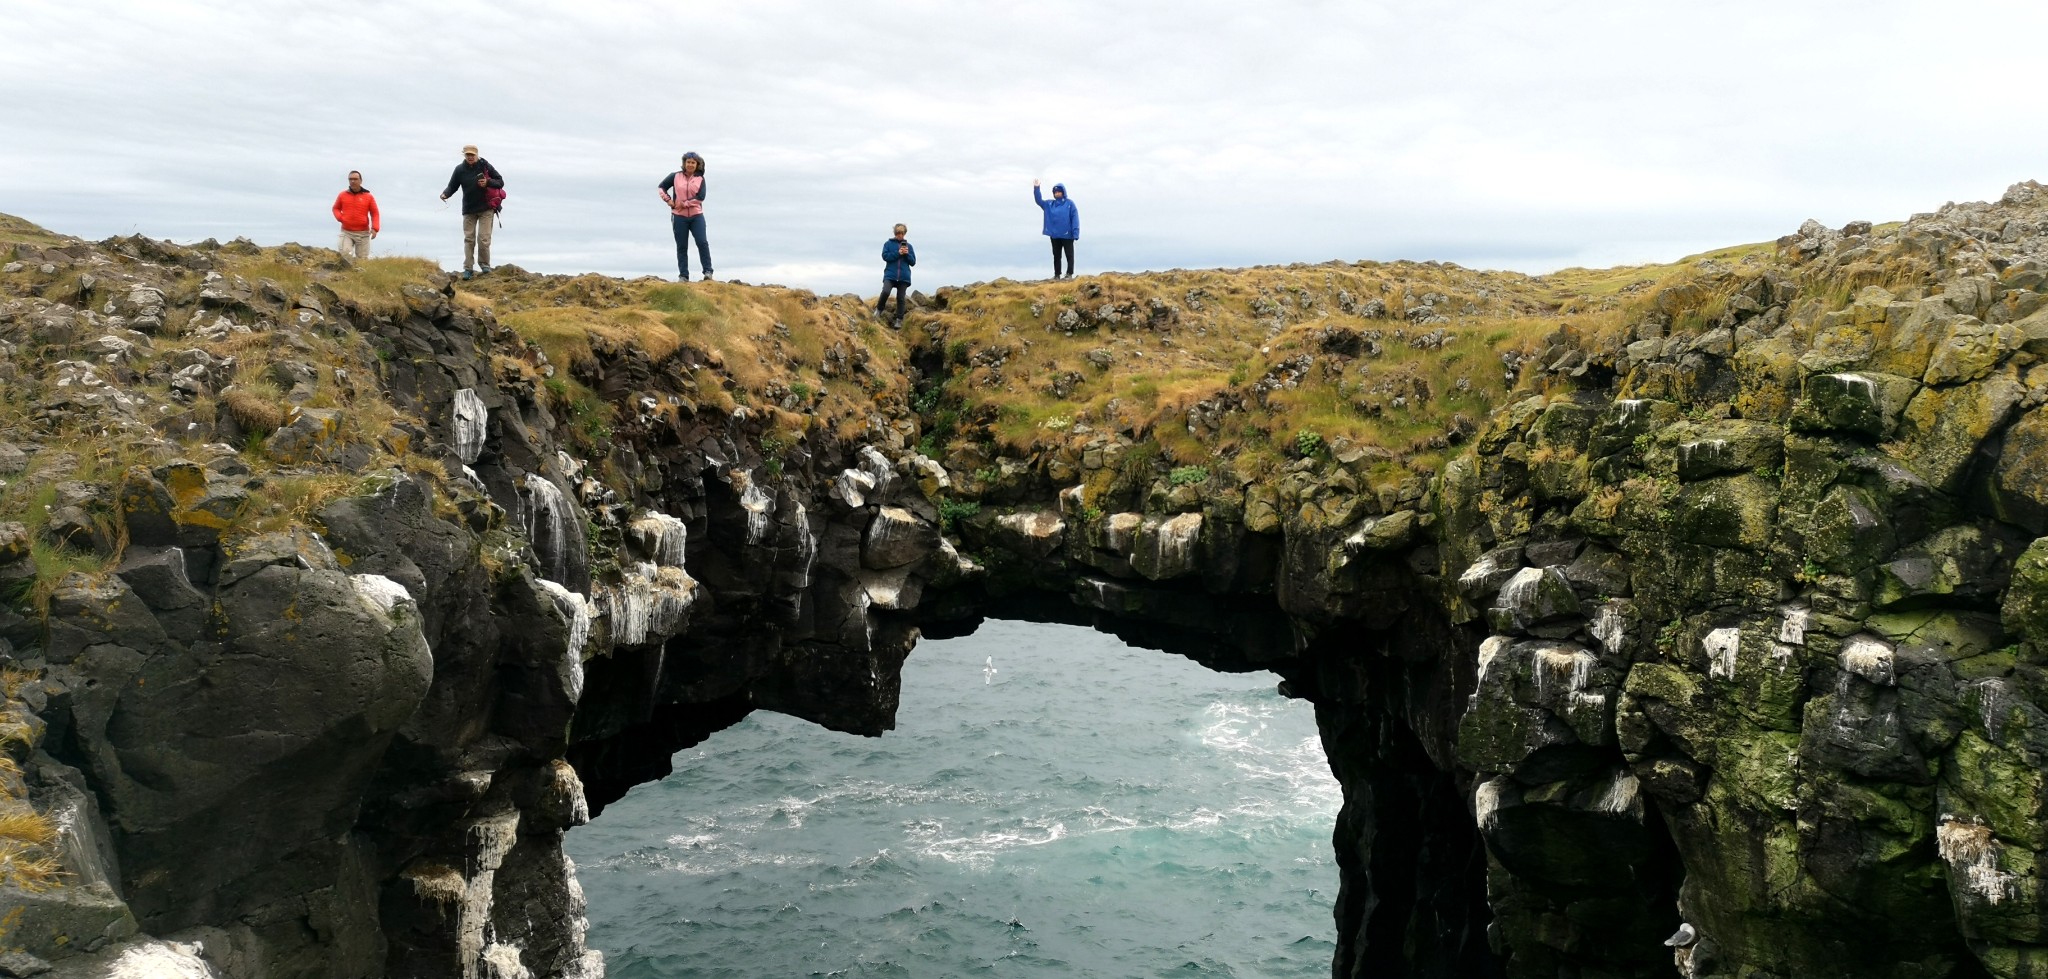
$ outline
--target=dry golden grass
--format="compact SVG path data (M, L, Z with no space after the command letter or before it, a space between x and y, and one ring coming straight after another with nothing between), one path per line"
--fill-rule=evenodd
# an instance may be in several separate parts
M0 805L0 851L0 885L10 885L31 893L40 893L59 887L67 874L62 864L50 851L58 839L58 829L47 815L37 812L24 800L17 800Z
M439 272L438 264L430 259L408 256L386 256L349 262L344 270L320 280L340 297L374 313L397 314L406 308L404 286L423 284Z
M267 381L239 383L222 392L219 397L235 420L246 429L265 433L275 431L285 423L286 413L281 391Z
M823 425L843 438L857 436L877 401L908 399L908 384L901 371L886 365L903 364L908 350L894 332L878 329L857 301L818 297L800 290L719 283L675 284L653 279L620 280L591 275L573 277L496 275L460 284L458 303L477 312L488 312L544 352L557 373L545 383L562 409L592 415L594 396L572 378L578 368L603 354L635 349L675 377L697 406L727 413L742 405L767 415L771 428L786 440ZM509 369L538 381L539 370L514 361ZM865 374L850 367L858 359L875 366Z
M920 326L926 342L944 348L953 379L946 391L967 417L992 419L980 429L1006 451L1032 451L1089 438L1106 428L1130 430L1160 443L1170 463L1200 463L1215 454L1264 456L1275 463L1300 430L1407 455L1429 465L1444 447L1443 431L1457 414L1480 417L1507 388L1498 354L1527 346L1559 325L1538 282L1525 276L1410 263L1389 265L1332 263L1248 270L1095 276L1072 282L993 282L953 293L948 308ZM1238 402L1250 408L1224 430L1201 438L1188 433L1188 411L1201 403ZM1055 319L1066 309L1099 311L1106 305L1129 311L1136 321L1064 330ZM1447 321L1418 325L1399 317L1426 297ZM1369 340L1379 353L1332 357L1330 351L1357 348ZM1441 328L1442 345L1423 350L1411 344ZM1375 300L1387 308L1381 316L1361 316Z
M579 363L587 363L595 359L597 346L639 349L657 362L666 358L680 346L681 340L658 313L644 309L592 309L574 306L544 308L501 314L498 320L541 347L558 369L568 369Z
M11 243L22 243L40 247L47 247L65 244L74 240L47 230L25 219L11 215L0 213L0 242Z

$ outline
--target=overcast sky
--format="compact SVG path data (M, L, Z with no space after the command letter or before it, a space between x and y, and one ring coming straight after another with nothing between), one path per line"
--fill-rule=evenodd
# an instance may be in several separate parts
M120 234L332 244L331 202L350 168L362 169L386 216L377 249L460 264L459 210L436 199L467 141L505 172L509 196L494 259L539 271L675 274L672 241L654 186L690 148L709 158L708 231L720 277L873 292L890 224L910 224L920 288L1050 271L1029 183L1065 181L1082 213L1081 272L1410 257L1526 271L1659 260L1791 232L1804 218L1894 220L1953 201L1996 198L2010 182L2048 175L2048 128L2036 124L2039 61L2026 39L2048 35L2048 3L1863 0L1322 2L794 2L239 2L5 0L0 9L0 209L88 239Z

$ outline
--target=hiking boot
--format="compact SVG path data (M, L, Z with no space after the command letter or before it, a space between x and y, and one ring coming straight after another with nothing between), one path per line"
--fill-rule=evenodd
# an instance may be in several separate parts
M473 270L465 269L461 274L461 279L467 281L473 279L474 275Z
M480 267L479 274L486 275L490 273L493 269L493 267L486 265Z
M702 281L708 282L713 281L713 274L707 269L701 276Z

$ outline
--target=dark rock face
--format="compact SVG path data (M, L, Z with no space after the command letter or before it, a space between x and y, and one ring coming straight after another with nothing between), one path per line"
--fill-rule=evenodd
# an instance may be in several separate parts
M1 969L99 975L130 952L237 976L595 977L602 962L583 945L583 903L560 839L635 784L668 774L672 754L762 708L869 735L893 726L900 666L920 635L960 634L992 614L1084 624L1224 670L1272 670L1314 708L1345 801L1334 832L1342 875L1335 976L2012 977L2048 971L2042 868L2048 865L2048 454L2048 306L2039 300L2048 196L2025 184L1998 205L1959 205L1892 230L1802 228L1764 271L1698 270L1728 293L1717 319L1684 327L1680 300L1609 344L1560 339L1511 367L1551 382L1472 427L1469 446L1432 477L1363 487L1350 467L1383 461L1348 447L1258 482L1129 480L1116 467L1131 439L1106 434L1068 457L926 459L886 424L865 444L820 431L770 465L750 413L622 411L606 445L573 441L546 397L493 362L534 353L442 289L410 287L401 310L369 311L313 286L300 298L210 272L208 253L139 240L107 246L192 280L196 331L349 327L384 355L349 367L410 417L392 432L443 470L375 472L337 501L267 533L225 533L262 487L227 449L121 472L106 486L55 482L48 534L119 556L106 574L58 581L43 621L0 614L0 654L43 673L19 698L27 788L41 807L70 814L61 847L79 885L40 897L0 893L31 924ZM103 306L150 335L91 337L91 317L6 307L0 338L99 345L52 411L124 411L113 376L178 308L177 291L138 273ZM678 403L693 394L677 365L615 348L576 377L616 405ZM341 414L295 405L266 437L273 453L304 467L356 468ZM1922 285L1826 301L1872 248L1927 269ZM0 595L15 598L39 578L28 528L0 522ZM194 350L159 376L173 401L222 387ZM973 484L994 507L939 516L949 487ZM179 421L245 442L254 436L229 412ZM1091 329L1148 317L1106 305L1087 314ZM1378 341L1354 331L1328 334L1332 350L1366 351ZM302 363L274 371L280 388L310 383ZM1426 299L1409 318L1445 320Z

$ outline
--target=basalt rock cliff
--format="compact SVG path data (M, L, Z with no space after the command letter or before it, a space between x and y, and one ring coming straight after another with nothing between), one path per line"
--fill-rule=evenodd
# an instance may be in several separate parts
M327 250L124 238L91 244L5 221L0 229L0 643L0 970L15 975L584 977L602 974L562 836L701 739L760 708L877 736L893 725L899 669L920 636L956 634L993 615L1083 623L1226 670L1270 669L1314 709L1346 802L1339 820L1338 976L2027 977L2048 971L2048 191L2028 182L1991 204L1950 205L1898 225L1821 228L1670 267L1532 278L1439 266L1354 264L981 285L925 297L901 335L869 322L858 299L722 283L693 287L502 271L471 286L408 259L346 265ZM1221 349L1232 366L1206 372L1193 353Z

